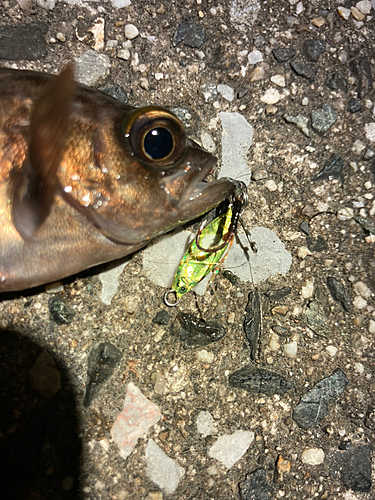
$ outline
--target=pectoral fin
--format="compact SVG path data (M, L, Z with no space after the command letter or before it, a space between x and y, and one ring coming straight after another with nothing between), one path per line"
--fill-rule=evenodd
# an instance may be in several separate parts
M28 154L21 169L13 174L13 188L12 215L14 226L22 237L27 240L31 239L50 213L58 182L58 168L62 159L69 131L69 119L73 101L75 88L72 63L68 65L57 77L52 79L44 91L36 101L32 112L29 130L29 143Z

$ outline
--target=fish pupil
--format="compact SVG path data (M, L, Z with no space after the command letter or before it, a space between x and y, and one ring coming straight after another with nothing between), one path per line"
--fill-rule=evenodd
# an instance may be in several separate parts
M162 127L158 127L151 130L145 135L144 140L144 150L147 156L155 160L159 160L169 156L173 149L173 140L172 135L168 129Z

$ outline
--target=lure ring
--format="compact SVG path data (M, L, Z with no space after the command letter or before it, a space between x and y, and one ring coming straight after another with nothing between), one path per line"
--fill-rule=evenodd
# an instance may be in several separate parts
M201 246L199 242L199 238L202 233L204 228L205 228L207 221L203 221L203 222L200 227L196 236L195 241L197 248L201 251L207 253L213 253L218 251L225 247L228 243L228 241L232 235L230 230L223 237L224 242L220 245L217 247L213 248L209 248L207 249Z
M171 289L167 291L164 296L164 302L167 306L172 307L174 307L178 305L180 301L180 297L177 297L176 291L173 289ZM175 299L176 299L175 302L170 302L168 299L169 294L172 294L170 293L174 293Z

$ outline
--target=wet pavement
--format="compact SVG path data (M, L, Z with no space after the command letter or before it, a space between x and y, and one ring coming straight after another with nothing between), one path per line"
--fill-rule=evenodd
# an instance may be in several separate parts
M372 75L375 71L375 2L354 2L230 0L143 1L11 0L0 3L0 66L57 73L74 58L78 81L102 89L135 106L153 103L171 108L183 121L190 136L219 158L212 177L227 175L247 181L250 203L243 216L260 252L254 255L237 244L211 284L183 297L177 307L169 308L162 302L174 273L163 266L181 258L187 238L196 233L197 225L169 235L115 266L104 265L54 285L0 297L1 354L0 359L1 450L0 475L6 498L67 499L272 499L369 500L375 497L372 467L375 425L374 364L375 304L375 98Z

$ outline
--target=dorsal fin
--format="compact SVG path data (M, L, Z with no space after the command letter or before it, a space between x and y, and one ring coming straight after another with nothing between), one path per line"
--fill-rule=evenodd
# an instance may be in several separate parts
M69 119L74 97L75 86L73 74L73 66L70 62L63 71L47 85L45 90L36 101L32 112L29 130L29 145L28 154L22 167L14 176L13 190L12 216L14 225L21 236L27 240L32 238L37 230L43 223L49 214L53 203L58 181L57 172L61 162L69 132Z

